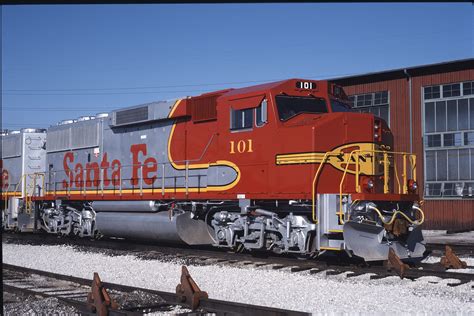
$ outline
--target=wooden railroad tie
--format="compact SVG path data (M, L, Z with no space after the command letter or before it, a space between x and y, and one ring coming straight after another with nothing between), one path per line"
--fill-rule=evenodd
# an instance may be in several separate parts
M94 312L99 316L109 316L109 310L117 310L119 307L117 303L111 298L107 291L103 286L100 278L97 272L94 272L94 275L92 283L91 290L88 295L87 302L89 309Z
M188 269L183 264L182 268L182 272L180 281L181 283L177 285L176 289L176 293L179 301L188 305L193 309L191 310L196 310L200 303L200 299L208 299L208 295L206 291L201 291L199 287L190 275Z
M407 270L409 270L409 266L401 261L401 260L396 254L392 247L391 249L390 247L389 251L387 263L387 267L389 270L394 269L399 276L403 279Z
M462 269L467 267L467 263L465 261L461 261L457 255L455 253L450 246L446 245L446 255L441 258L440 263L447 269L451 269L449 268L456 269Z

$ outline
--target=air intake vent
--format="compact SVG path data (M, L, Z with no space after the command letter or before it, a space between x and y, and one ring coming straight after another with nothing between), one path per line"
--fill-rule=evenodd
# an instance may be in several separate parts
M2 140L2 158L7 158L12 157L21 156L22 150L22 139L20 134L12 134L5 136Z
M115 112L115 125L125 125L127 124L136 123L149 120L148 119L148 106L144 106L142 107L125 110Z
M188 100L188 106L187 113L191 114L193 122L199 122L217 119L217 98L221 95L210 95L212 96L198 97L192 98Z

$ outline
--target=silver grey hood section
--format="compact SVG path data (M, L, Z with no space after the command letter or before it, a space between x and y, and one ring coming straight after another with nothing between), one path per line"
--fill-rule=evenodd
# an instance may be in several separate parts
M413 229L408 238L406 246L397 241L392 241L388 242L383 240L385 229L379 226L350 221L344 224L343 229L343 234L346 247L349 250L355 255L361 257L366 261L388 260L388 256L389 248L393 248L396 254L402 259L422 259L426 248L423 242L423 237L419 226Z

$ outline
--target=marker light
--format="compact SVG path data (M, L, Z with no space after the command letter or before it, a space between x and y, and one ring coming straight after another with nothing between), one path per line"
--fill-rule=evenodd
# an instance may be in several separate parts
M367 177L363 177L362 181L361 182L362 186L365 191L367 191L371 192L373 190L374 186L374 181L371 179Z
M411 192L415 192L417 190L418 186L417 182L412 179L409 179L408 182L408 190Z
M377 141L382 141L382 137L381 136L382 134L380 128L381 130L381 121L377 119L375 119L374 122L374 140Z

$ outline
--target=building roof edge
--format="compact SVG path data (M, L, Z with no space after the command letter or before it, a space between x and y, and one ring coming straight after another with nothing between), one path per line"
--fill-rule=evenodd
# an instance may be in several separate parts
M374 72L337 78L331 78L326 80L343 85L353 85L378 81L398 79L407 77L405 70L411 76L416 77L416 76L436 74L436 73L457 71L470 69L474 69L474 58L470 58L466 59L462 59L449 61L438 63L407 67Z

